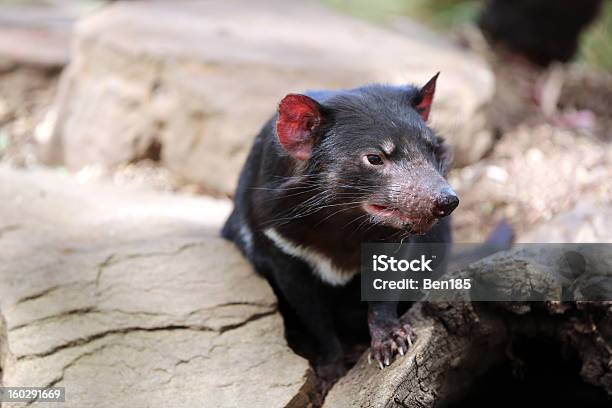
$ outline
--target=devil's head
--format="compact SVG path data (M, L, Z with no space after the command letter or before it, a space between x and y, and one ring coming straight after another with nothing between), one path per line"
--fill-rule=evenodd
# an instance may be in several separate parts
M317 98L319 102L309 96L297 94L289 94L280 102L276 126L276 133L281 146L294 162L296 173L312 185L312 176L316 176L316 182L325 186L325 201L318 202L322 207L335 205L356 217L365 217L372 223L384 225L420 234L427 232L439 218L447 216L457 207L459 200L444 178L450 160L450 156L442 138L436 135L427 125L436 85L437 74L423 88L375 85L344 91L325 98Z

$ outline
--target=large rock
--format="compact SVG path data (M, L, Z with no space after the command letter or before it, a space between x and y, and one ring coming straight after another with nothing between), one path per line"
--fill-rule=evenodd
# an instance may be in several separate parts
M178 175L219 192L232 193L252 138L274 111L277 103L287 93L310 89L351 87L375 81L424 84L437 71L441 72L432 123L456 145L458 163L474 162L490 147L491 137L485 122L484 108L493 96L493 76L481 61L447 44L442 45L425 37L410 38L328 10L313 2L247 0L222 2L187 1L159 2L122 2L113 5L77 24L73 47L73 59L65 75L48 134L40 134L48 161L64 162L70 169L78 169L94 162L110 166L144 157L158 158Z
M0 174L0 305L6 323L6 331L0 326L0 352L3 386L61 386L66 388L66 406L75 407L147 407L166 403L178 407L209 406L235 407L242 406L281 407L306 405L312 388L312 376L307 362L289 349L284 338L282 320L276 309L276 300L267 283L256 275L234 247L216 236L220 223L227 215L229 203L207 199L171 196L103 185L79 185L61 176L41 172L25 173L2 168Z
M68 63L70 38L72 26L77 16L77 11L66 4L61 5L57 2L53 4L26 5L16 2L11 6L3 2L0 6L0 72L3 66L9 68L15 65L24 65L47 69L59 69Z

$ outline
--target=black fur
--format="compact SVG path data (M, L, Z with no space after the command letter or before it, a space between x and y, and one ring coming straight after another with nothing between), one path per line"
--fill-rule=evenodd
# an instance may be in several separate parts
M314 337L320 362L324 364L341 359L343 351L338 333L339 327L353 323L367 329L365 311L360 300L357 278L343 286L332 286L322 281L303 260L283 253L262 231L272 226L284 237L327 256L337 266L344 269L360 269L360 245L365 242L398 242L402 240L433 242L451 242L449 218L443 218L425 235L411 235L410 226L400 229L381 223L364 212L362 204L365 200L402 201L403 181L420 186L424 192L437 188L449 165L450 155L442 139L427 126L413 106L419 101L419 89L411 86L403 87L373 85L351 90L314 92L307 94L321 105L325 121L317 133L310 160L298 162L280 146L275 129L276 115L267 123L256 138L241 175L235 197L235 208L223 229L222 235L235 243L252 263L257 271L270 281L280 299L301 321L309 334ZM387 176L363 164L362 155L369 149L379 149L382 140L391 140L397 149L388 157L394 171L393 176ZM388 322L399 324L393 306L372 304L371 310ZM252 240L245 240L244 228L252 232ZM361 313L361 318L347 316Z

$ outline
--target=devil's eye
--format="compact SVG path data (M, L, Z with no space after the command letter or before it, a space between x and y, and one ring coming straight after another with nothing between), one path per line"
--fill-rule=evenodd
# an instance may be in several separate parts
M383 160L382 159L379 155L370 154L366 156L366 158L370 164L375 165L381 165L383 164Z

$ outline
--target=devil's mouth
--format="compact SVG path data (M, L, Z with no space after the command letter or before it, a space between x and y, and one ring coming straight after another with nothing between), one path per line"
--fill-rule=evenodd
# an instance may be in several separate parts
M365 207L366 211L374 215L385 216L398 216L400 217L404 214L400 210L395 208L376 204L366 204Z
M372 215L392 220L394 224L400 224L409 229L413 232L419 234L426 233L436 223L437 219L433 217L416 217L413 215L394 207L369 203L364 205L365 211Z

